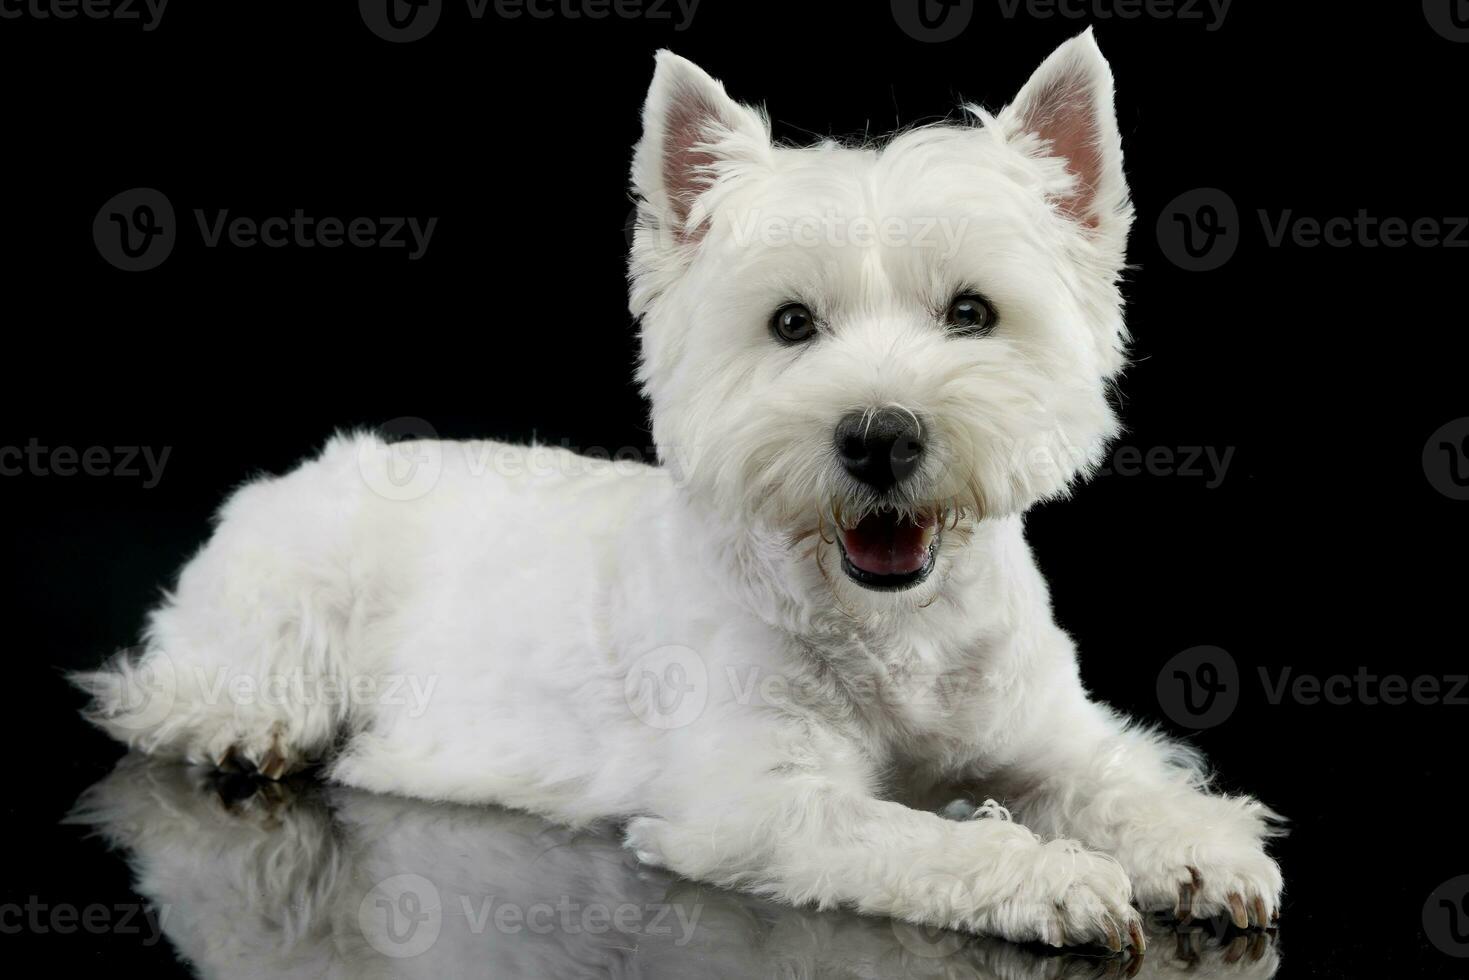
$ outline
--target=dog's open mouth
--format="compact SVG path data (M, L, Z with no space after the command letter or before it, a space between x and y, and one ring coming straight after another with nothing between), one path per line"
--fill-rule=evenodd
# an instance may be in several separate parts
M922 582L934 568L940 530L937 516L930 514L916 519L888 510L882 510L869 515L850 528L842 528L838 536L844 572L854 581L867 588L877 590L902 590Z

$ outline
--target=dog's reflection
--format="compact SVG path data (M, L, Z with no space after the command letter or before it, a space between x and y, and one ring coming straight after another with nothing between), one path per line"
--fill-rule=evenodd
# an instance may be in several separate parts
M1210 922L1183 932L1154 924L1145 956L1063 954L845 913L787 908L752 896L696 885L636 864L611 829L571 831L520 813L384 797L302 781L284 783L259 782L247 774L216 774L131 757L82 797L71 819L94 827L129 856L142 895L155 905L174 948L205 977L438 978L741 977L990 978L997 980L1113 976L1272 977L1280 959L1274 937L1265 933L1234 934Z

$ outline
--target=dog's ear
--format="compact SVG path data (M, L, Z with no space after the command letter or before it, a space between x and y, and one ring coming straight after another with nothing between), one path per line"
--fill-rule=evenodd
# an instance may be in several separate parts
M1062 213L1103 234L1126 234L1132 216L1123 169L1121 144L1115 113L1112 73L1090 29L1062 44L1038 68L1014 100L999 116L999 122L1008 141L1039 139L1046 147L1033 150L1064 159L1072 181L1069 188L1056 194L1053 200Z
M633 190L643 199L660 231L669 233L677 244L696 243L707 228L707 215L696 206L700 194L719 179L762 157L770 148L768 122L760 112L731 100L721 84L690 61L664 50L657 54L656 69L643 112L643 135L635 151L632 175Z

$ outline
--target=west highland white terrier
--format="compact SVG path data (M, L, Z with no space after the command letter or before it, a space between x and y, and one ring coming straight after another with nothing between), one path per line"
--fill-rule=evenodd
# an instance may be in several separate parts
M1118 429L1107 390L1124 366L1125 332L1119 286L1131 217L1108 65L1088 32L1057 48L1000 114L969 106L965 122L911 128L878 143L776 146L764 113L734 101L700 68L667 52L659 54L631 174L639 206L630 263L631 307L641 324L641 370L662 466L600 462L552 448L340 436L291 474L247 483L225 503L212 536L150 619L142 647L77 680L95 698L90 717L132 747L207 764L243 763L272 778L320 760L329 779L365 790L524 809L570 825L617 820L637 857L686 876L820 908L847 906L916 923L1063 945L1142 946L1139 907L1264 927L1278 912L1283 878L1264 847L1279 819L1257 800L1210 794L1199 758L1089 698L1022 531L1022 513L1088 474Z

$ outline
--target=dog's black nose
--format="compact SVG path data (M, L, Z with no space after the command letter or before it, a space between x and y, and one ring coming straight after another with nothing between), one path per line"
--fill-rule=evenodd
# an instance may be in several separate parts
M892 409L881 409L874 412L852 412L841 419L835 430L835 447L844 467L852 476L876 490L885 491L905 479L916 469L924 450L919 422L912 414Z

